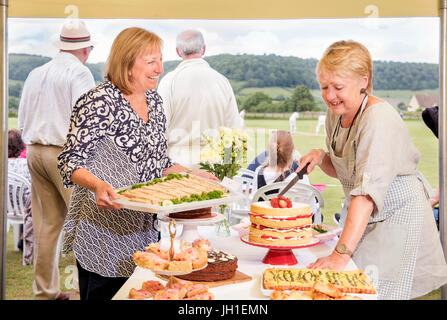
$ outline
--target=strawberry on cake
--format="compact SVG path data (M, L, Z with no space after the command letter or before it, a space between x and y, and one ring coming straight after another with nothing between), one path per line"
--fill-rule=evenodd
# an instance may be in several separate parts
M249 241L263 244L278 245L300 245L310 243L312 236L311 226L313 214L309 205L304 203L292 202L287 198L283 196L279 196L278 198L274 198L269 201L255 202L251 204L250 213L249 212L251 224L249 236Z

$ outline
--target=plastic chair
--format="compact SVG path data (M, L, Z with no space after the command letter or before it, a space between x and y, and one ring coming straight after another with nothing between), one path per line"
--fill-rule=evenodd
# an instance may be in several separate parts
M24 224L25 211L24 192L26 188L32 189L28 180L24 177L13 172L8 172L8 185L9 195L7 201L7 217L8 225L12 225L13 229L14 247L14 251L19 251L18 245L20 238L20 226ZM25 242L24 238L24 242L22 258L22 264L25 265L24 254Z
M305 184L298 182L283 195L296 202L301 202L309 204L314 214L313 220L314 224L321 224L323 219L321 210L324 206L324 200L322 195L320 191L316 188L310 185ZM277 194L288 184L287 180L286 182L281 182L275 183L262 187L256 191L252 199L252 202L261 201L268 201L277 196Z
M233 219L240 220L248 216L250 205L250 198L253 187L255 172L248 169L242 168L237 171L238 175L233 177L233 181L234 180L239 182L239 192L244 195L244 199L241 200L232 204L230 215L230 221L232 217Z

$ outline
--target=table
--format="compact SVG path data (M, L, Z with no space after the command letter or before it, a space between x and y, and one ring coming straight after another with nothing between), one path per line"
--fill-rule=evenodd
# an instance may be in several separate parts
M269 249L249 245L242 242L237 232L232 229L230 237L220 237L216 236L214 226L199 226L198 231L201 236L208 239L214 248L230 253L238 257L238 270L252 277L250 281L210 288L210 291L214 293L216 300L264 300L270 298L261 292L261 278L264 269L273 266L262 263L262 260ZM329 255L333 250L337 242L337 237L320 243L312 247L292 250L299 261L297 265L287 267L305 268L319 257L323 257ZM151 271L147 269L137 267L132 275L124 284L111 300L127 300L128 294L131 288L139 289L144 281L151 280L158 280L165 284L165 281L161 280ZM358 269L353 260L351 258L345 270L354 270ZM377 295L369 295L368 299L377 299Z

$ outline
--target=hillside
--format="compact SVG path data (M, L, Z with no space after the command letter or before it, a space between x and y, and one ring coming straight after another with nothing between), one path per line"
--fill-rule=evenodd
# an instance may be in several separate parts
M316 59L304 59L296 57L286 57L274 55L255 55L243 54L239 55L221 54L204 58L210 65L229 79L237 96L241 97L245 96L251 92L264 91L276 100L287 100L296 86L303 85L314 91L320 89L315 77ZM375 90L386 90L390 91L397 90L411 91L432 90L438 88L438 64L374 61L374 67L373 86ZM9 54L9 107L12 112L17 111L22 87L24 81L31 70L49 61L49 57L25 54ZM87 63L86 65L91 71L97 83L103 81L102 72L104 63ZM162 76L175 68L181 61L164 61L165 72ZM316 102L322 104L321 100Z
M204 58L211 66L242 88L249 87L285 87L292 88L298 85L304 85L311 89L318 89L318 83L315 78L316 59L303 59L296 57L286 57L274 55L250 55L246 54L240 55L221 54ZM438 64L374 61L373 89L380 90L413 90L434 89L438 87ZM41 56L24 54L9 54L9 79L24 81L32 69L47 62L50 58ZM92 72L96 81L102 81L102 70L104 63L86 64ZM165 74L175 68L180 61L164 61Z
M315 76L316 59L303 59L296 57L286 57L274 55L236 55L222 54L204 58L210 65L229 79L235 87L236 92L244 88L255 87L282 87L293 88L299 85L304 85L311 89L320 89ZM438 64L418 63L374 61L373 66L373 86L375 90L417 90L434 89L438 88ZM165 70L165 74L175 68L181 61L168 61L164 63Z
M51 58L37 55L21 54L9 54L9 79L14 80L25 81L30 71L39 66L51 60ZM86 65L90 70L94 77L95 81L99 82L102 81L102 71L104 63L98 63L94 64L88 63Z

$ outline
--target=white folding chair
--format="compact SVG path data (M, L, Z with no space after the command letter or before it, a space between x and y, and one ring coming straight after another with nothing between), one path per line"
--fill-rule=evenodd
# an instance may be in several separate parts
M237 171L237 175L233 177L233 181L234 180L239 182L239 192L244 195L244 198L241 200L232 204L230 216L230 220L240 220L248 216L250 204L251 193L253 189L253 185L255 174L255 172L248 169L242 168Z
M309 204L314 214L314 224L321 224L323 219L321 210L324 206L324 200L322 195L320 191L316 188L311 185L309 185L302 183L298 182L283 195L295 202L301 202ZM289 182L285 181L264 186L257 190L252 198L252 202L261 201L269 201L277 195Z
M327 115L320 115L318 118L318 122L316 127L316 131L315 134L318 135L320 130L320 127L323 126L323 127L325 126L326 116Z
M26 178L13 172L8 172L8 193L9 191L7 202L7 219L8 225L12 225L13 229L14 247L14 251L19 251L18 245L20 238L20 226L24 224L25 211L24 194L25 189L27 188L31 189L31 185ZM22 264L25 265L24 255L25 251L25 241L24 239L22 259Z

